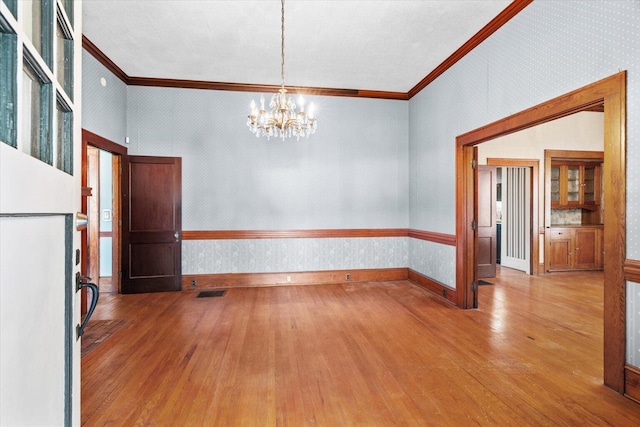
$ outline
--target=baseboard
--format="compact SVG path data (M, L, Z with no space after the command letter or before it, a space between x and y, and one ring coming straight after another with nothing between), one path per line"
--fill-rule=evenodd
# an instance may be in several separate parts
M387 281L400 280L408 280L408 268L390 268L388 269L366 269L299 272L259 273L199 274L182 276L182 290L184 291L208 288L261 287L295 285L312 285L351 282Z
M99 277L98 282L99 293L100 292L113 293L117 293L118 291L113 289L112 279L111 275L107 277Z
M639 403L640 403L640 368L635 367L627 364L625 367L625 386L624 395L629 398Z
M443 298L455 305L457 302L457 295L456 290L449 287L441 283L410 269L408 271L408 280L429 291L432 292L438 296Z

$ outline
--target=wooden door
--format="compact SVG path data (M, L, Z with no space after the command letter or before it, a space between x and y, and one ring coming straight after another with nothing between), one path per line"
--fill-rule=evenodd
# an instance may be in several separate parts
M550 235L548 248L549 270L568 270L572 268L572 257L573 239L572 234L569 230L564 229L554 230L549 233Z
M575 261L575 268L580 269L594 269L599 267L598 258L596 255L598 243L598 229L592 228L578 229L578 228L574 230L575 249L574 247Z
M123 274L121 286L122 293L132 293L181 290L181 158L138 156L127 156L123 162L123 209L122 246L123 251L122 268Z
M477 191L477 205L478 209L477 220L477 278L486 278L495 277L496 273L496 252L497 250L495 212L497 197L496 166L478 166Z

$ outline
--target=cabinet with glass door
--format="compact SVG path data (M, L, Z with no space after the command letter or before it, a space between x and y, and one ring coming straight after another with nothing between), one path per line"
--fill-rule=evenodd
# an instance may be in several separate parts
M550 178L550 196L551 208L556 209L581 209L595 210L600 203L601 173L601 162L554 161L551 165Z

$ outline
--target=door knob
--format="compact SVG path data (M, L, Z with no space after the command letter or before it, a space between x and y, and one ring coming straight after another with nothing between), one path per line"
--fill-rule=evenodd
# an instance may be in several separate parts
M81 212L77 212L75 218L75 222L76 230L79 231L83 230L87 228L88 220L88 219L87 215Z

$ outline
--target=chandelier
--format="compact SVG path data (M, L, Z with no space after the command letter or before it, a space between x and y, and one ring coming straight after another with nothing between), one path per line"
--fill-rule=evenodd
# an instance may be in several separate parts
M283 139L294 136L298 139L302 136L307 137L315 132L318 123L314 116L313 103L305 112L303 99L300 95L298 102L301 111L296 112L296 104L292 97L288 96L284 83L285 70L284 61L284 44L285 40L284 31L285 18L284 13L284 0L281 0L281 80L281 87L277 93L273 95L269 104L269 112L265 108L265 99L261 94L259 110L253 100L251 104L251 112L248 117L247 124L250 130L256 137L265 136L269 139L271 137L279 137Z

